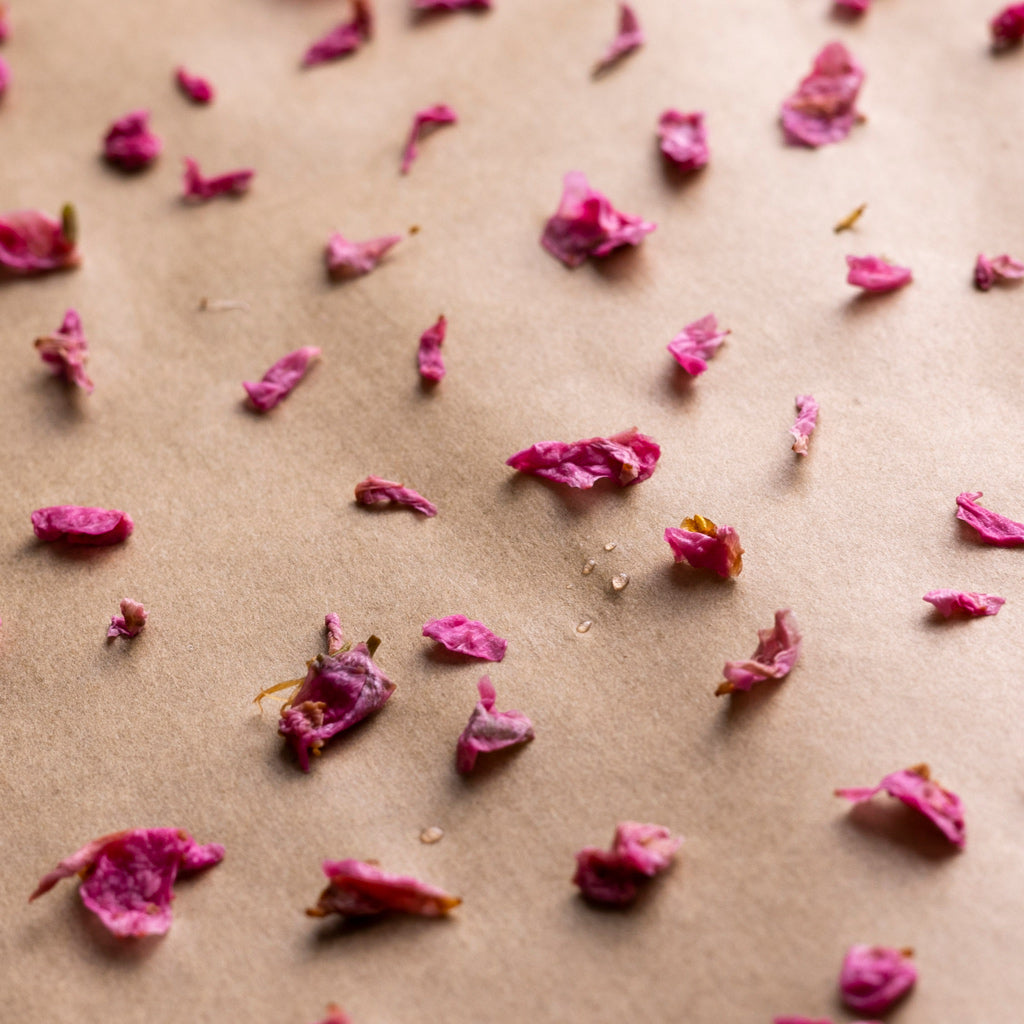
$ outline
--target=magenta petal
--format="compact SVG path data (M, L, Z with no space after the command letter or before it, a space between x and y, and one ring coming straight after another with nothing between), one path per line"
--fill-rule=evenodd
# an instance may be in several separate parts
M71 506L54 506L38 509L32 513L31 518L34 532L40 540L50 542L59 540L71 544L93 545L97 546L118 543L124 540L132 533L134 524L130 516L124 512L93 507Z
M621 2L617 34L595 67L595 74L604 71L624 56L641 46L645 40L644 34L634 11L629 5Z
M42 360L52 367L54 374L81 388L88 393L92 393L94 386L85 368L85 363L88 358L88 342L84 334L80 317L74 309L68 309L60 326L53 334L36 338L35 345Z
M303 66L308 67L330 61L347 55L355 51L372 36L373 24L373 14L368 0L353 0L353 16L350 21L339 24L310 46L305 53L302 62Z
M977 499L983 496L981 492L963 492L955 498L958 508L956 517L976 530L983 541L996 546L1010 547L1024 545L1024 525L987 509L977 504Z
M976 262L974 276L975 283L979 290L987 291L996 283L1024 278L1024 263L1008 254L1004 254L989 258L979 253Z
M770 679L780 680L789 674L799 656L802 637L791 610L786 609L775 612L774 627L758 631L758 646L750 659L726 662L723 673L727 682L718 688L717 695L738 691L747 691L756 683Z
M660 116L658 133L661 152L682 171L694 171L705 166L710 158L703 112L684 113L674 109L668 109Z
M472 773L479 753L489 752L528 742L534 738L532 723L526 715L517 710L499 712L494 710L496 694L489 678L485 676L479 681L478 688L480 699L474 709L467 725L457 741L456 760L457 771L464 774Z
M857 257L849 254L846 258L848 267L847 283L861 288L866 291L880 293L899 289L912 281L912 271L908 268L896 265L874 256Z
M491 0L413 0L413 6L415 10L436 11L453 11L463 9L491 9L492 5Z
M625 821L617 826L611 850L606 851L591 847L585 848L577 854L577 869L572 881L586 898L599 903L622 906L632 902L638 894L638 883L665 870L671 863L682 841L682 837L674 837L662 826Z
M399 235L383 236L360 242L347 241L340 233L334 232L329 238L325 254L326 263L329 275L334 279L343 279L364 275L374 270L385 254L403 238Z
M871 0L834 0L834 6L838 9L845 12L858 15L864 13L869 10L871 4Z
M735 528L728 526L714 527L714 534L709 534L686 528L685 524L681 528L670 527L665 529L664 538L671 548L676 562L685 562L695 568L706 569L725 579L737 576L742 570L742 556L744 552Z
M571 443L552 441L540 442L511 456L505 463L519 471L533 474L574 488L589 489L601 478L609 479L622 486L638 483L649 478L653 473L660 454L660 447L652 438L640 433L635 427L607 438L593 438Z
M161 139L148 129L149 112L145 110L138 110L129 113L112 123L104 139L103 153L107 161L127 171L135 171L147 166L154 161L162 150L163 146Z
M707 370L707 360L715 354L731 331L727 329L720 331L714 314L710 314L684 327L666 348L682 369L692 376L696 376Z
M184 189L183 194L186 199L205 201L220 195L241 195L247 192L255 173L252 169L245 168L231 171L212 177L203 176L197 162L189 157L185 157Z
M254 408L262 412L269 411L292 392L305 375L312 360L320 355L320 348L307 346L288 354L271 366L259 382L243 382L243 386L247 393Z
M437 512L436 506L416 491L399 483L371 475L355 486L355 498L358 503L369 506L381 502L388 501L407 506L428 517L434 517Z
M418 155L418 144L425 127L432 125L439 125L456 123L458 119L456 113L450 106L443 104L437 104L416 112L413 122L402 156L401 173L405 175Z
M464 615L455 614L444 618L432 620L423 626L422 635L433 639L451 651L493 662L499 662L504 658L507 647L507 641L497 636L481 622L469 619Z
M784 101L781 111L781 120L786 140L793 144L817 147L845 139L860 116L856 109L856 100L864 78L864 71L841 43L834 42L825 46L816 57L810 74L801 81L796 91Z
M327 1007L328 1016L317 1024L353 1024L352 1019L337 1006L332 1004Z
M65 208L62 219L58 220L36 210L23 210L0 214L0 267L11 273L27 275L77 266L81 260L74 235L74 211L70 206Z
M426 380L437 382L444 378L446 372L441 352L441 347L446 335L446 319L442 314L435 323L421 335L418 351L418 365L420 376Z
M333 656L342 651L345 645L344 636L339 617L336 613L327 613L325 616L325 629L327 634L328 644L328 654Z
M812 395L801 395L796 397L797 418L789 431L794 440L791 450L800 455L806 455L808 450L808 441L816 427L819 410L819 405Z
M1005 602L1004 598L998 596L971 592L962 592L949 589L941 589L927 592L922 599L931 604L944 616L948 618L956 614L971 616L987 616L996 615Z
M917 981L917 970L910 957L910 951L880 946L854 945L847 952L840 973L839 986L842 999L853 1010L872 1014L883 1013L907 992Z
M119 636L134 639L146 624L148 613L141 603L126 598L121 600L120 605L121 614L113 616L107 632L107 639L113 639Z
M994 17L990 24L990 28L995 46L1009 46L1019 43L1024 36L1024 3L1008 5Z
M179 66L175 72L175 79L180 89L189 99L198 104L209 104L215 97L215 89L208 79L198 75L192 74L183 67Z
M347 917L367 917L389 912L395 912L428 917L440 917L459 904L461 900L436 887L429 885L411 877L394 875L383 871L375 865L351 859L337 861L323 861L322 870L329 880L329 885L322 893L316 906L306 911L310 916L319 917L334 913Z
M9 65L3 57L0 57L0 96L1 98L11 82L11 73ZM0 23L1 28L3 23Z

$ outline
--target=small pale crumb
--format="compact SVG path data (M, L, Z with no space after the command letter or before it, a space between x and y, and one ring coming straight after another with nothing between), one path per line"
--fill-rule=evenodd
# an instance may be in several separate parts
M584 620L578 624L576 628L576 632L582 634L587 633L590 629L592 625L592 620Z
M621 573L612 577L611 584L614 591L623 591L628 585L630 581L630 577L625 573Z
M867 207L867 203L862 203L839 221L834 227L834 233L839 233L843 231L852 229Z
M584 565L582 569L582 575L588 575L592 573L596 566L596 560L590 558Z
M420 841L425 844L430 845L437 843L444 837L444 830L438 826L430 826L422 830L419 837Z
M604 545L604 550L609 552L615 549L617 546L616 542L609 542Z

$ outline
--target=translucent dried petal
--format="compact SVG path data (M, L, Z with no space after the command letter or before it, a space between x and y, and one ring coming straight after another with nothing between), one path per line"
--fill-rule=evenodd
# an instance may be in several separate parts
M366 643L358 643L349 650L335 655L319 655L308 664L307 676L282 708L278 732L292 744L303 771L309 771L309 751L318 754L327 740L351 727L382 707L397 688L373 660Z
M456 113L450 106L443 104L437 104L418 111L414 116L413 123L402 156L401 173L405 175L418 155L418 144L425 127L430 126L456 123L458 119Z
M611 849L607 851L591 847L585 848L577 853L577 869L572 881L586 898L599 903L622 906L632 902L637 896L639 883L665 870L671 863L682 841L682 837L673 837L668 829L661 826L626 821L618 824Z
M1024 276L1024 263L1007 254L996 256L989 259L982 254L978 254L974 274L974 281L979 290L988 291L995 283L1020 279Z
M799 656L802 637L791 610L776 610L774 627L758 631L758 646L750 659L726 662L723 671L726 681L717 688L716 695L722 695L738 691L747 691L756 683L769 679L780 680L789 674Z
M933 590L924 595L923 600L931 604L944 616L948 618L956 614L972 616L985 616L996 615L1005 602L1004 598L998 596L971 592L961 592L948 589Z
M429 621L423 626L422 635L433 639L449 650L488 661L499 662L504 658L507 647L507 641L497 636L481 622L469 619L462 615L457 614Z
M730 526L719 527L705 517L699 515L683 521L680 528L666 527L664 538L671 548L677 563L685 562L695 568L706 569L725 579L737 576L742 570L742 556L744 552L735 529Z
M353 16L350 21L340 23L309 47L303 57L302 64L307 67L327 62L347 55L355 51L372 37L373 25L373 15L369 0L353 0Z
M120 602L120 615L112 616L110 625L107 632L107 639L113 639L120 636L133 639L144 627L149 616L143 605L125 597Z
M528 742L534 738L532 723L525 714L517 710L495 712L496 691L486 675L479 681L478 688L480 699L473 711L467 725L457 741L456 762L457 771L466 775L473 771L479 753L489 752Z
M632 8L624 2L620 6L618 27L616 36L607 48L605 53L595 66L594 73L598 74L606 70L624 56L641 46L644 42L645 38L636 15Z
M714 313L708 315L686 326L668 345L667 349L682 369L692 376L697 376L707 370L707 360L715 354L731 331L728 329L720 330Z
M606 438L598 437L570 443L551 441L540 442L511 456L505 463L513 468L576 488L589 489L601 478L609 479L622 486L638 483L649 478L653 473L660 454L660 446L651 438L634 428Z
M42 541L63 541L70 544L93 545L97 546L118 543L124 540L132 533L134 525L130 516L125 512L100 508L64 505L41 508L32 513L31 520L35 534Z
M460 904L461 899L411 877L392 875L369 863L348 859L335 862L323 861L322 868L330 883L321 894L316 906L305 911L309 916L322 917L334 913L349 917L367 917L389 912L396 912L429 917L441 917Z
M198 164L193 158L185 157L184 198L205 201L220 195L241 195L247 192L255 173L254 170L246 168L235 170L211 177L203 177Z
M930 769L924 764L886 775L876 787L836 789L834 794L857 803L870 799L879 792L884 791L925 816L957 847L963 848L965 844L965 828L962 802L958 796L944 789L930 778Z
M998 13L990 24L993 41L996 46L1009 46L1019 43L1024 36L1024 4L1011 4Z
M343 632L338 615L335 613L329 613L325 615L325 625L328 641L328 654L332 656L342 651L345 646L345 642Z
M418 351L418 366L421 377L428 380L437 382L444 378L446 372L441 352L441 347L445 339L446 331L446 319L442 314L435 323L421 335Z
M162 150L163 144L160 138L148 128L149 111L137 110L129 113L112 123L104 139L103 149L105 160L126 171L134 171L144 168L154 161Z
M34 342L42 360L52 367L54 373L91 394L94 389L94 385L85 368L85 364L88 358L88 342L84 335L80 317L74 309L68 309L60 326L53 334L37 338Z
M407 506L428 517L436 516L437 510L436 506L413 489L406 487L402 484L371 475L355 486L355 497L357 502L364 505L373 505L379 502L388 501Z
M847 1006L858 1012L883 1013L907 992L916 983L918 972L912 960L912 950L878 946L854 945L847 952L841 970L839 981L840 994Z
M491 0L413 0L413 9L431 11L452 11L462 9L491 9L492 5Z
M855 105L864 77L864 71L840 42L834 42L825 46L815 58L810 74L801 81L796 91L784 101L781 110L781 120L786 140L793 144L816 147L844 140L860 117Z
M892 264L881 258L870 255L863 257L848 255L846 259L848 266L847 283L861 288L868 292L881 293L898 289L912 282L912 272L910 268Z
M211 82L204 77L190 73L184 67L180 66L175 70L175 79L182 92L192 101L199 104L210 104L215 97L215 90Z
M306 346L283 357L270 367L259 382L242 382L244 387L254 408L262 412L271 410L292 392L305 375L312 360L322 354L318 347Z
M1024 525L987 509L977 504L977 499L983 496L982 492L963 492L955 499L958 507L956 517L977 531L981 539L987 543L997 546L1008 547L1024 545Z
M329 275L336 280L364 275L374 270L385 254L403 238L399 235L383 236L360 242L347 241L340 233L335 232L330 235L325 252L325 259Z
M684 113L674 109L668 109L660 116L658 133L661 152L681 170L692 171L703 167L708 163L709 152L703 112Z
M78 266L82 258L76 248L77 235L74 208L69 205L63 209L61 221L35 210L15 211L0 215L0 267L11 273L25 275Z
M819 410L819 405L812 395L801 395L796 397L797 418L789 431L794 440L791 450L800 455L806 455L808 450L808 441L816 427Z
M183 830L165 828L129 830L102 837L81 848L41 879L36 890L29 898L30 902L48 891L61 879L80 873L83 878L79 891L83 901L112 933L119 936L140 936L165 934L172 921L171 906L173 884L179 871L197 870L217 864L223 858L224 848L218 844L199 845Z
M603 256L624 245L638 245L646 235L655 230L656 225L639 217L616 210L606 196L590 188L583 172L571 171L564 176L562 197L556 213L547 221L540 242L549 253L569 267L580 266L588 256Z

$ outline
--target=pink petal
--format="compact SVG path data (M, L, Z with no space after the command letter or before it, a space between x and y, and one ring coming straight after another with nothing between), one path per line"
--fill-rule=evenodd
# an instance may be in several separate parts
M646 235L655 230L656 224L645 221L638 216L626 214L616 210L606 196L590 188L583 172L571 171L564 176L562 197L557 211L546 223L540 244L550 253L569 267L579 266L589 256L603 256L624 245L638 245Z
M622 57L644 44L645 38L635 13L629 5L621 2L617 34L595 67L595 74L602 72L618 61Z
M3 57L0 57L0 99L9 86L12 77L9 65Z
M66 311L61 325L53 334L36 338L35 345L42 360L52 367L54 374L83 389L91 394L95 387L84 367L88 357L88 343L85 337L79 315L73 308Z
M702 168L708 163L709 152L703 112L684 113L674 109L668 109L660 116L658 133L661 152L681 170L692 171Z
M790 431L791 436L795 439L791 450L800 455L806 455L808 450L808 441L816 427L819 410L819 405L812 395L801 395L796 397L797 417Z
M861 288L866 291L879 293L891 291L903 287L912 281L912 271L908 268L889 263L881 258L873 256L857 257L848 254L846 258L848 265L847 283Z
M847 1006L856 1011L874 1014L883 1013L899 999L908 992L917 980L917 970L911 959L912 951L879 946L854 945L848 951L844 959L839 980L840 995Z
M834 0L834 6L839 10L846 13L856 15L862 14L869 10L871 4L871 0Z
M738 576L742 569L742 556L744 552L735 528L728 526L719 527L703 516L684 520L680 528L666 527L664 538L672 550L676 563L685 562L695 568L706 569L725 579Z
M107 161L126 171L134 171L144 168L154 161L162 150L163 144L160 138L148 129L149 112L145 110L136 110L113 122L104 138L103 152Z
M673 837L668 829L661 826L626 821L617 826L611 850L606 851L591 847L585 848L577 853L577 869L572 881L587 899L604 904L623 906L633 901L638 896L638 883L665 870L671 863L682 841L682 837Z
M825 46L816 57L810 74L801 81L796 91L784 101L781 110L781 120L786 140L793 144L816 147L844 140L860 117L855 105L864 77L864 71L841 43L834 42Z
M328 1016L318 1024L352 1024L351 1018L346 1014L336 1005L330 1004L327 1008Z
M491 0L413 0L413 9L429 11L453 11L461 9L491 9L492 5Z
M334 656L343 650L345 646L344 636L339 617L336 613L329 613L325 615L325 628L327 633L328 643L328 654Z
M442 314L435 323L421 335L418 352L418 361L419 373L423 379L438 382L445 376L445 368L441 353L441 346L445 339L446 331L446 319Z
M497 636L479 621L471 620L462 615L456 614L444 618L432 620L423 626L422 635L435 640L449 650L488 661L499 662L504 658L507 646L507 641Z
M776 611L774 627L758 631L759 644L750 659L726 662L723 672L726 680L716 691L716 695L722 695L737 691L747 691L756 683L769 679L779 680L786 677L793 667L800 653L802 636L791 611L787 609Z
M1009 46L1019 43L1024 36L1024 4L1012 4L1000 11L990 23L990 28L995 46Z
M486 675L479 681L478 688L480 699L473 711L467 725L457 741L456 762L457 771L464 774L472 772L479 753L489 752L528 742L534 738L532 723L526 715L517 710L494 712L496 693L489 679Z
M306 911L309 916L320 917L335 913L348 917L366 917L388 912L395 912L430 917L440 917L461 903L460 899L414 878L389 874L374 865L356 860L347 859L335 862L323 861L322 870L329 880L329 884L320 897L316 906Z
M254 408L262 412L271 410L292 392L305 375L312 360L320 355L321 349L314 347L306 346L283 357L270 367L259 382L243 382L243 386L247 393Z
M540 442L511 456L505 463L519 471L533 474L574 488L589 489L601 478L609 479L623 487L646 480L652 475L660 454L660 446L652 439L633 428L607 438L599 437L568 443L553 441Z
M75 209L69 204L64 207L60 221L36 210L16 211L0 215L0 267L11 273L26 275L77 266L82 259L76 248Z
M997 546L1008 547L1024 545L1024 524L1012 520L978 505L976 500L984 495L980 492L963 492L955 498L958 508L956 516L977 531L981 539L987 543Z
M707 360L715 354L731 331L727 329L719 330L716 318L712 313L685 327L668 345L667 349L682 369L692 376L696 376L707 370Z
M1007 254L996 256L990 259L979 253L976 262L974 277L975 283L979 290L988 291L997 282L1016 280L1024 277L1024 263Z
M132 533L134 525L130 515L117 510L67 505L41 508L32 513L31 518L34 532L39 539L47 542L60 540L70 544L95 545L107 545L122 542Z
M108 639L113 639L119 636L134 638L144 627L148 617L148 613L141 603L126 598L121 600L120 605L121 615L113 615L107 634Z
M355 498L358 503L369 506L379 502L390 501L410 507L428 517L434 517L437 512L436 506L413 489L406 487L402 484L371 475L355 486Z
M215 97L215 91L211 81L201 76L192 74L180 65L175 72L175 79L182 92L192 101L199 104L210 104Z
M306 68L345 56L353 52L372 37L373 25L373 14L369 0L353 0L353 16L350 21L339 24L310 46L304 55L302 63Z
M201 173L198 163L190 157L185 157L184 198L204 201L222 195L241 195L247 192L255 173L252 169L243 168L212 177L204 177Z
M431 125L439 125L456 123L458 119L456 112L449 106L442 103L417 111L403 152L401 167L401 174L407 174L418 153L418 144L424 128Z
M961 592L948 589L933 590L924 595L923 600L931 604L944 616L948 618L956 614L962 614L970 616L985 616L996 615L1005 602L1003 597L972 592Z
M345 239L341 234L336 232L329 237L325 254L326 263L329 275L334 279L344 279L363 275L372 271L388 251L403 238L399 235L383 236L360 242L352 242Z
M4 42L10 36L9 10L6 4L0 2L0 43Z

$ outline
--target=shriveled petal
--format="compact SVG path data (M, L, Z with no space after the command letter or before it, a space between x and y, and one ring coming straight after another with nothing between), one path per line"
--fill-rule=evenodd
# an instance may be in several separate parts
M85 364L88 358L89 348L79 315L74 309L68 309L60 326L53 334L40 337L35 340L35 346L42 360L52 367L54 374L81 388L88 393L92 393L94 385L85 368Z
M175 79L180 89L189 99L198 104L210 104L215 97L215 90L211 82L207 78L188 72L184 67L180 66L175 70Z
M64 208L60 221L36 210L23 210L0 214L0 267L13 274L26 275L78 266L82 258L76 248L77 232L74 209L70 204Z
M617 34L595 67L595 74L604 71L624 56L644 44L645 38L634 10L624 2L620 6Z
M682 369L692 376L696 376L707 370L707 360L715 354L731 331L727 329L719 329L715 314L709 314L687 326L668 344L667 349Z
M848 255L846 259L848 266L847 282L866 291L878 293L887 292L901 288L912 281L912 272L910 268L892 264L881 258L870 255L863 257Z
M328 654L333 656L343 650L345 643L344 636L339 617L336 613L327 613L325 616L325 629L327 634L328 644Z
M430 327L421 335L418 351L418 366L421 377L428 380L437 382L444 378L446 372L441 352L441 347L446 337L446 319L443 315L438 318L436 323Z
M460 904L461 899L412 877L389 874L372 864L351 859L337 861L323 861L322 870L329 880L329 885L322 893L316 906L306 911L311 916L320 917L335 913L348 917L374 916L386 912L396 912L429 917L441 917Z
M445 104L438 104L423 109L415 113L412 126L403 151L401 167L401 173L405 175L418 155L418 146L424 127L456 123L458 119L456 112L449 106Z
M737 691L747 691L756 683L770 679L780 680L789 674L799 656L802 637L792 612L788 609L776 611L774 627L758 631L758 646L750 659L726 662L723 671L726 681L716 690L716 695L722 695Z
M946 618L959 614L970 616L995 616L1006 600L1002 597L974 592L964 592L947 589L941 589L927 592L922 599L932 605Z
M184 190L184 198L192 200L205 201L220 195L240 195L247 192L255 173L252 169L244 168L231 171L212 177L203 176L197 163L193 158L185 157Z
M995 546L1012 547L1024 544L1024 524L1012 520L1002 515L993 512L977 504L977 499L983 496L982 492L963 492L955 499L958 507L956 517L976 530L983 541Z
M660 116L658 134L661 152L681 170L692 171L702 168L709 162L709 151L703 111L686 113L673 109L668 109Z
M146 624L148 614L143 605L125 597L120 603L121 614L113 616L107 632L108 639L113 639L119 636L130 638L136 637Z
M540 442L511 456L505 463L519 471L533 474L574 488L589 489L600 479L609 479L622 486L638 483L651 477L660 456L660 446L651 438L634 428L606 438L592 438L570 443L551 441Z
M847 1006L858 1012L883 1013L907 992L917 981L918 972L911 958L913 951L880 946L854 945L847 952L841 970L839 982L840 995Z
M1008 254L1004 254L989 258L982 254L978 254L975 267L974 276L975 283L979 290L987 291L996 283L1003 281L1010 281L1024 278L1024 263Z
M479 753L489 752L528 742L534 738L532 723L525 714L517 710L499 712L494 710L496 694L489 678L485 676L479 681L478 688L480 699L473 711L467 725L457 741L456 766L460 773L467 774L473 771Z
M107 161L126 171L135 171L147 166L154 161L162 150L163 144L160 138L148 128L149 113L145 110L136 110L113 122L104 138L103 151Z
M812 395L801 395L796 397L797 418L789 431L794 440L791 450L800 455L806 455L808 450L808 441L816 427L819 410L819 405Z
M288 354L271 366L259 382L243 382L243 386L247 393L252 404L258 411L265 412L272 409L291 393L305 375L312 360L320 355L321 351L318 347L307 346Z
M676 563L686 562L695 568L706 569L725 579L737 576L742 570L742 556L744 552L735 528L728 526L718 526L700 515L683 521L681 528L666 527L664 538L672 550Z
M674 837L662 826L632 822L622 822L617 827L611 850L605 851L592 847L585 848L577 853L577 867L573 880L587 899L603 904L623 906L633 901L638 893L638 883L668 868L682 842L682 837Z
M781 121L786 140L793 144L816 147L844 140L860 117L856 107L856 100L864 78L864 71L841 43L834 42L825 46L816 57L810 74L801 81L796 91L784 101L781 111Z
M651 878L669 866L683 841L681 837L673 836L667 828L657 825L626 821L618 824L612 846L612 851L624 867Z
M329 275L334 279L344 279L364 275L374 270L385 254L403 238L399 235L388 235L357 242L348 241L340 233L334 232L329 238L325 253L325 259Z
M507 641L497 636L481 622L469 619L464 615L457 614L429 621L423 626L422 635L430 638L440 643L449 650L485 660L499 662L503 659L507 648Z
M311 45L305 53L302 61L303 67L310 67L351 54L372 37L373 25L373 15L369 0L354 0L352 18L348 21L339 24Z
M123 511L98 508L66 505L42 508L32 512L31 519L34 532L39 539L45 541L63 541L70 544L103 545L118 543L124 540L132 533L134 525L130 516Z
M416 491L399 483L372 475L355 485L355 498L358 503L369 506L381 502L388 501L407 506L428 517L434 517L437 512L436 506Z

